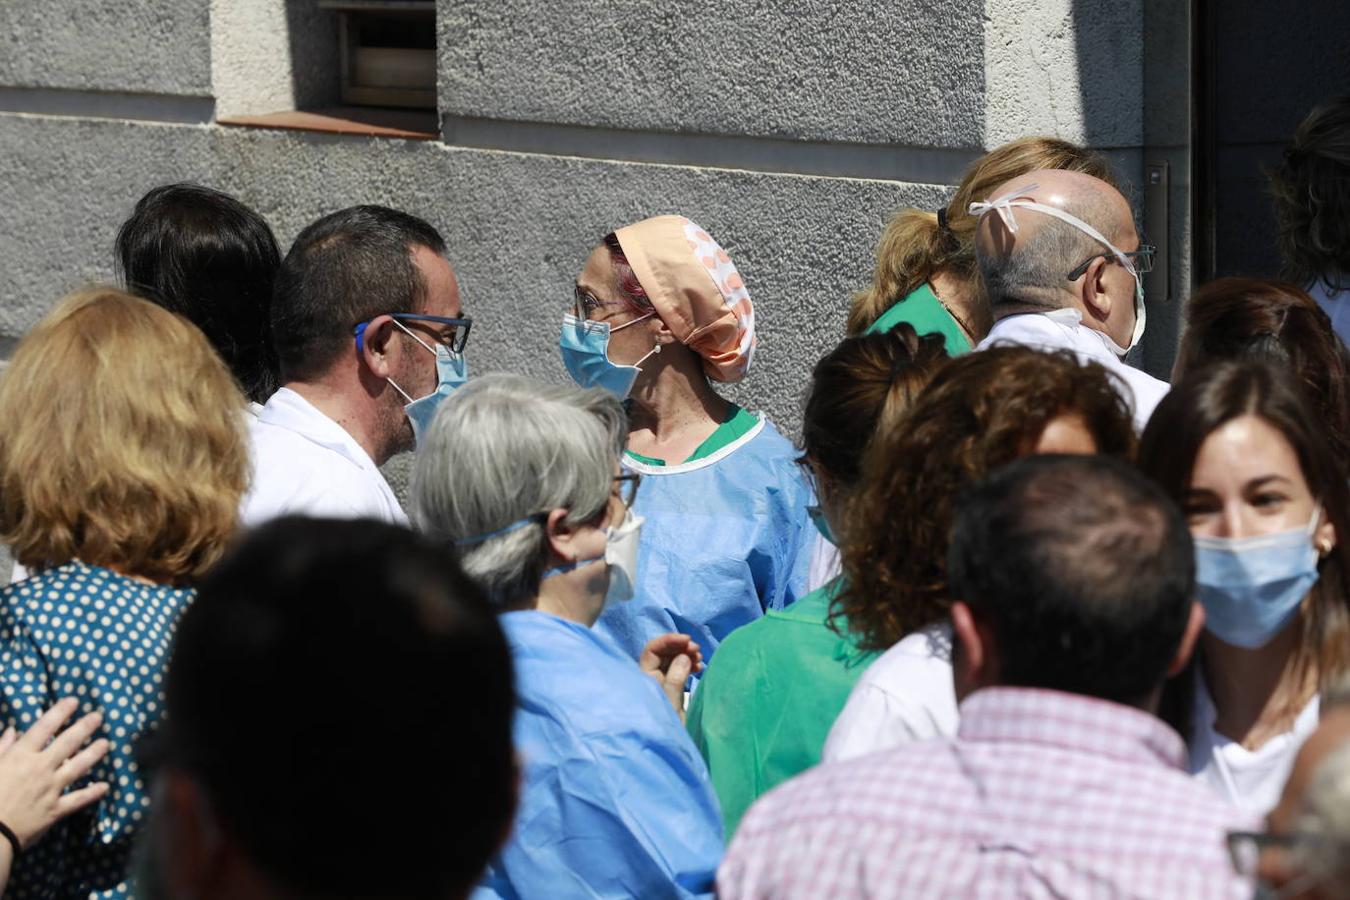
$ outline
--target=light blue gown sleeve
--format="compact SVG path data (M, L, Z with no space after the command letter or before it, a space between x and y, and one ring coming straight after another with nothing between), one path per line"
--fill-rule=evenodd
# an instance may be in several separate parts
M670 630L691 635L701 646L706 660L711 659L721 641L736 628L760 618L766 610L783 608L809 593L809 570L816 532L805 510L814 502L812 492L795 460L799 452L766 421L758 432L722 459L664 470L646 469L633 511L645 518L640 544L637 595L633 601L606 609L596 627L636 659L648 639Z
M720 811L701 757L659 687L627 660L604 657L583 677L573 667L553 672L554 683L543 701L524 683L515 725L516 747L524 765L520 804L511 838L482 879L474 898L712 898L716 868L724 850ZM519 669L521 682L533 681L538 673L527 660Z

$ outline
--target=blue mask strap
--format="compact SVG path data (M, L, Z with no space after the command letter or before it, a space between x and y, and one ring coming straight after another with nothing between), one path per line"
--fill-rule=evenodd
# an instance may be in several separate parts
M544 511L524 517L496 530L482 534L454 540L455 545L461 547L479 544L496 537L516 531L548 515Z
M605 559L603 554L592 558L575 560L569 563L546 570L541 577L541 580L560 574L564 574L582 566Z

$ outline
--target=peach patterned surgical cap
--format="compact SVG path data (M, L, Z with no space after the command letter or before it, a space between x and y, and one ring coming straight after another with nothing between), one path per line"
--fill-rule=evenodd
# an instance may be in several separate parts
M670 215L651 218L619 229L615 233L634 274L652 302L658 316L681 342L702 356L704 370L711 379L724 382L738 382L748 371L756 345L753 308L746 287L727 253L706 231L685 217Z

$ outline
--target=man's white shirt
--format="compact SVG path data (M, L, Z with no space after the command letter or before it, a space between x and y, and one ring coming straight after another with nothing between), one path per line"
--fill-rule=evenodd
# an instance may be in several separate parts
M1125 398L1132 411L1136 431L1142 432L1154 409L1170 388L1167 383L1123 362L1107 344L1103 334L1082 324L1080 311L1073 309L1060 309L1045 313L1031 313L1009 316L996 323L987 336L975 349L979 351L1000 344L1014 344L1040 349L1060 349L1072 351L1082 358L1097 362L1119 377L1126 387Z
M242 525L252 527L279 516L295 514L334 518L371 518L405 526L409 522L395 495L373 460L344 428L292 390L281 387L248 423L254 479L241 508Z

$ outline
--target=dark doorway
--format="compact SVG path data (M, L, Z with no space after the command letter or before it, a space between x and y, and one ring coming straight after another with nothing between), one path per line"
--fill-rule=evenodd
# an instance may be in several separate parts
M1193 277L1196 285L1222 275L1276 276L1280 267L1266 173L1279 162L1284 147L1297 124L1322 100L1350 91L1350 4L1343 0L1192 0L1193 94L1192 170L1193 174Z

